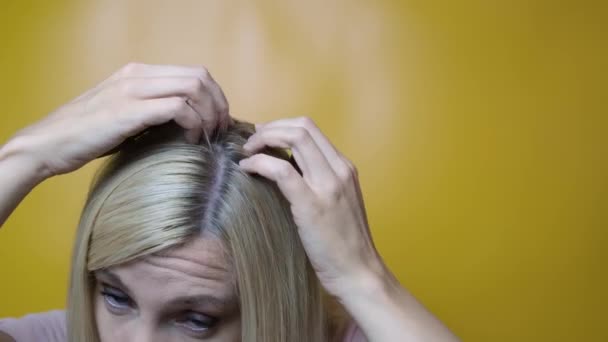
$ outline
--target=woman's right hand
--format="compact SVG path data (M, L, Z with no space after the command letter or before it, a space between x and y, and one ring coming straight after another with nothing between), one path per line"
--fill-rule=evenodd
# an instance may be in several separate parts
M4 147L9 151L25 152L41 172L42 179L76 170L90 161L107 153L128 138L138 134L147 128L173 120L185 130L185 138L194 144L200 139L203 131L210 132L219 127L226 127L231 121L228 110L228 104L222 90L209 74L205 68L168 65L153 65L129 63L101 83L70 102L62 106L40 121L16 133Z

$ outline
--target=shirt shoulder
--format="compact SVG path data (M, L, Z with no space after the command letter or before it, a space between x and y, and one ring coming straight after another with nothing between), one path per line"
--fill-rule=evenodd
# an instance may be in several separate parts
M12 337L17 342L39 341L58 342L67 342L67 337L66 318L65 311L59 310L55 310L47 312L31 314L18 318L10 318L0 319L0 331Z

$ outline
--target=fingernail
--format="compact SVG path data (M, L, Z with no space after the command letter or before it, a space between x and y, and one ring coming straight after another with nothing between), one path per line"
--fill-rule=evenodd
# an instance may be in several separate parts
M248 162L248 158L243 158L245 159L241 159L239 162L239 166L246 166L246 165Z

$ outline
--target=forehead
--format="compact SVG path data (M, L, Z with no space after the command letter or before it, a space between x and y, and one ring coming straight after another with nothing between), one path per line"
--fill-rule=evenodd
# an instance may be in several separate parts
M141 260L141 266L150 266L158 268L160 276L163 271L180 274L185 277L197 278L218 281L230 281L232 277L232 268L229 262L229 259L223 244L218 238L206 234L206 235L194 238L186 244L147 256Z
M130 292L140 300L155 302L169 301L173 298L183 296L210 295L226 301L232 301L235 296L235 279L229 259L224 247L220 240L211 236L199 236L183 245L166 250L123 265L116 266L108 269L111 274L116 275L127 289Z

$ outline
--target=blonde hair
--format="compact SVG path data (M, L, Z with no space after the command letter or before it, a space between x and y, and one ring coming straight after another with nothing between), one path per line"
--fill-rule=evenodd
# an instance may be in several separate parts
M151 129L124 147L104 164L93 181L80 221L74 249L68 301L68 333L70 342L99 342L94 313L94 271L110 267L181 245L204 231L213 233L222 239L236 274L235 284L240 304L243 341L290 342L328 341L327 311L322 290L301 244L289 205L275 184L261 177L244 173L238 166L238 161L247 156L242 146L254 131L253 124L237 121L226 130L219 131L199 145L185 143L177 126L170 124ZM287 160L285 151L266 149L265 152Z

